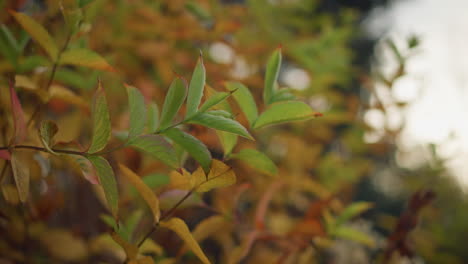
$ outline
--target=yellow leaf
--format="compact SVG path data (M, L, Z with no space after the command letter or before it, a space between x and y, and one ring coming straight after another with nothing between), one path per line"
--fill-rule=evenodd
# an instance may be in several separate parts
M13 174L16 184L20 201L24 203L27 200L29 192L30 173L28 163L23 161L21 155L18 151L12 151L11 156L11 163Z
M75 105L87 110L89 109L89 103L81 97L70 90L62 86L58 85L53 85L50 87L49 94L49 100L52 99L60 99L64 101Z
M5 184L1 186L2 193L5 200L6 201L11 204L16 205L20 202L18 192L16 188L13 184Z
M225 187L234 184L236 181L236 177L234 172L231 167L222 162L218 160L213 159L212 162L210 171L207 177L204 176L203 170L196 170L192 176L196 178L195 182L200 182L203 176L205 177L203 182L196 186L196 192L206 192L212 189L216 188Z
M223 216L219 215L214 215L201 221L194 230L193 233L194 238L198 241L201 241L212 235L213 233L217 232L227 225L227 223L225 218Z
M155 255L162 256L164 252L164 250L159 244L155 243L152 239L148 238L149 239L146 239L140 247L140 254L144 254L148 255L151 254Z
M49 56L54 62L57 57L58 53L58 48L55 42L45 28L30 17L24 14L12 11L10 12L28 34L47 52Z
M66 64L82 66L86 67L106 71L113 72L116 70L110 65L109 65L107 61L98 54L91 50L82 48L76 48L78 49L73 49L65 51L62 55L60 61L61 64Z
M128 262L128 264L154 264L154 262L152 258L148 256L146 256L137 260L133 260Z
M178 234L178 235L194 253L202 262L206 264L210 262L190 232L190 231L184 221L178 218L172 218L167 221L164 221L160 223L161 226L169 229L173 231Z
M150 208L153 214L155 222L159 222L160 214L159 201L154 193L141 179L141 178L124 165L120 164L119 163L119 167L122 172L122 175L126 177L137 190L146 202Z
M121 246L124 250L128 259L131 260L135 260L137 256L138 252L138 248L134 245L133 245L126 241L116 233L112 231L111 235L112 239Z
M84 260L88 257L88 249L86 244L81 238L75 237L67 230L57 229L48 230L42 234L39 239L53 257L57 258L64 262L76 262Z
M182 169L182 174L177 171L172 171L170 174L170 184L171 188L178 189L186 190L190 190L192 187L190 183L190 178L191 176L189 172L188 172L184 169Z

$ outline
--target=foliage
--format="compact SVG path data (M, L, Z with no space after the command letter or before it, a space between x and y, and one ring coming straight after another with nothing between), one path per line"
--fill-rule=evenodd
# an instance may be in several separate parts
M352 200L357 183L374 171L375 160L387 156L390 143L366 144L361 140L367 126L356 119L360 110L359 96L352 92L352 55L348 45L353 33L354 11L342 9L336 17L322 12L317 1L280 1L252 0L240 5L213 1L104 1L64 1L46 1L44 9L7 2L10 12L0 15L1 130L0 162L1 168L0 231L6 235L0 239L0 255L8 261L33 263L62 262L85 263L250 263L319 263L342 240L354 241L368 252L384 255L385 250L370 233L355 227L356 219L372 208L372 203ZM303 67L312 77L312 83L303 92L283 87L281 74L288 66ZM224 64L212 54L213 44L223 44L235 53L234 59Z

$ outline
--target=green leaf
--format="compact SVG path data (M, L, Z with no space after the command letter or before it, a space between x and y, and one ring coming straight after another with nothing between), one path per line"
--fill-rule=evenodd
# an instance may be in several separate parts
M4 24L0 24L0 51L4 58L8 59L12 65L16 65L19 52L18 44L12 33L10 31Z
M253 138L245 128L235 120L226 118L221 116L214 115L206 113L198 113L193 119L188 122L201 125L211 128L232 133L236 134L249 139L253 140Z
M287 102L283 102L277 103L272 105L261 114L256 121L253 126L254 129L258 129L263 127L269 125L277 124L286 122L304 120L311 119L313 116L313 112L311 108L306 104L302 102L298 101L289 101Z
M127 91L129 103L130 117L130 125L129 130L128 141L130 141L141 134L145 128L146 118L146 109L143 95L141 94L139 90L132 86L125 85Z
M111 135L111 126L109 112L104 90L102 87L101 82L99 82L97 91L95 93L93 98L92 109L92 114L93 128L92 141L90 146L87 153L95 153L103 149L106 145Z
M81 66L95 69L104 71L115 72L115 69L110 65L109 65L107 61L98 54L91 50L84 48L78 48L76 49L68 50L63 53L60 58L60 64L65 65L70 65Z
M226 99L226 98L230 96L230 93L224 92L218 92L220 93L216 93L205 101L201 107L200 106L199 112L204 112Z
M211 115L224 117L229 119L233 119L233 115L229 112L224 110L209 110L211 111L207 111L206 113Z
M368 210L373 207L373 203L367 202L355 202L350 205L343 210L343 211L336 219L335 225L339 226L360 214Z
M99 178L100 184L103 188L106 199L110 210L114 218L118 218L118 192L117 185L112 167L110 165L107 160L100 156L88 156L87 158L93 165Z
M154 133L156 132L159 125L159 110L157 105L153 102L151 102L148 106L148 108L147 113L148 111L147 129L148 133Z
M12 169L13 175L16 185L20 201L24 203L27 201L29 193L30 172L29 169L28 164L22 156L20 152L13 150L11 153L10 161Z
M202 97L205 84L206 78L205 68L203 64L203 60L201 54L200 55L197 64L192 75L192 78L189 85L187 104L186 118L190 118L196 113Z
M155 158L174 168L178 168L178 161L176 157L176 154L173 148L162 136L156 135L143 135L134 139L129 145L134 147L149 154Z
M352 240L361 243L370 247L374 247L375 243L374 239L367 234L360 231L347 226L341 226L334 230L333 235L338 236L336 237Z
M41 140L44 146L47 150L49 152L56 155L58 154L52 150L50 146L53 144L53 138L58 131L58 127L57 126L54 122L50 121L43 121L41 124L40 130L40 134Z
M279 102L284 101L289 101L294 100L297 98L289 91L291 91L290 89L286 89L282 88L284 89L279 90L275 93L271 99L271 103Z
M13 11L9 11L17 21L23 28L47 53L53 62L57 59L58 52L58 48L55 42L45 28L38 23L30 17L24 14Z
M273 96L275 92L275 85L278 78L282 58L281 53L281 48L277 48L270 57L267 63L265 75L265 79L263 97L265 105L266 104L270 104Z
M201 261L205 264L210 264L210 262L196 241L193 237L184 221L178 218L172 218L167 221L162 221L160 224L162 227L167 228L173 231L179 236Z
M220 141L223 148L224 153L224 157L226 157L230 155L238 140L238 136L234 134L217 130L219 131L216 131Z
M240 83L236 82L228 82L225 87L231 91L235 91L233 95L235 99L246 116L250 126L252 126L257 118L258 112L256 104L254 98L251 93L249 89L244 85Z
M276 175L278 172L277 168L273 161L267 156L261 152L254 149L242 149L241 151L230 156L232 158L241 160L245 162L253 169L265 174L272 175Z
M178 144L194 158L201 166L205 172L209 171L211 163L211 155L208 149L201 141L189 134L184 132L177 128L172 128L172 129L165 130L163 134Z
M164 104L162 110L160 124L160 131L170 126L172 121L182 105L187 95L187 90L185 81L181 78L177 78L172 82L165 99Z

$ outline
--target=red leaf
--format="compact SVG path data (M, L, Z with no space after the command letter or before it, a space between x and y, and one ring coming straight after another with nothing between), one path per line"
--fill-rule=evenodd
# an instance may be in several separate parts
M11 106L13 115L14 125L14 136L13 141L15 144L19 143L25 139L26 135L26 124L24 116L24 113L20 102L17 96L16 92L14 88L14 81L10 81L10 92Z
M0 150L0 159L8 160L12 159L11 158L10 154L8 150Z

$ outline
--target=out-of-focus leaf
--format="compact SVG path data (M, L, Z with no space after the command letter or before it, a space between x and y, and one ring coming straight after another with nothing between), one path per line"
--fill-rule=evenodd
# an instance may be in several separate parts
M185 8L194 15L201 20L207 20L211 18L211 16L209 12L195 1L187 1L185 5Z
M127 241L129 241L130 237L130 233L126 227L127 226L125 226L121 224L118 225L116 220L115 218L111 216L106 214L102 214L101 216L100 214L100 219L110 227L121 237Z
M142 151L146 152L155 158L174 168L178 167L179 163L176 157L175 151L171 145L161 136L157 135L143 135L134 139L129 145L134 147Z
M109 112L104 90L101 85L101 82L99 82L98 88L93 98L92 109L93 131L91 144L88 150L88 153L94 153L99 151L103 149L106 145L111 135L111 128L110 117Z
M11 160L10 160L12 168L14 178L18 192L19 197L21 202L26 203L29 193L30 172L29 170L28 163L24 160L19 152L14 150L11 154Z
M189 85L187 101L187 105L186 118L190 118L192 116L197 113L198 107L203 94L203 90L205 85L206 78L206 74L202 56L201 57L201 53L197 63L197 64L192 75L192 78Z
M67 230L57 229L48 230L41 235L39 239L53 258L60 260L60 262L80 262L84 260L88 257L88 249L86 244L81 238L73 236L71 232Z
M152 133L156 132L159 125L159 110L157 105L153 102L152 102L148 105L148 109L147 111L148 115L147 126L147 131L148 133Z
M144 241L144 243L140 246L140 250L139 250L141 254L151 254L160 256L164 254L164 250L159 244L155 243L152 239L149 238Z
M41 123L40 132L41 140L44 146L47 150L49 152L53 154L58 155L51 148L50 146L53 145L53 138L58 131L58 127L57 126L54 122L50 121L45 121Z
M175 232L186 244L203 263L207 264L211 263L210 262L196 241L193 237L184 221L178 218L172 218L167 221L162 221L160 224L162 227L167 228Z
M145 107L144 98L140 91L134 87L125 84L127 91L129 103L130 117L130 125L129 130L128 141L130 141L141 134L145 128L146 118L146 111Z
M160 124L160 131L170 126L172 121L182 105L187 95L187 90L185 81L181 78L176 78L171 84L167 94L165 98L164 104L162 110Z
M272 160L267 156L265 154L254 149L243 149L237 153L231 155L230 157L235 159L239 159L245 162L253 169L266 174L271 175L276 175L278 171L276 166Z
M283 88L275 93L271 99L271 104L277 102L294 100L297 98L290 92L290 89L287 89Z
M172 128L164 131L164 135L172 140L183 148L201 165L205 172L208 172L210 167L211 161L211 154L208 149L201 141L189 134L184 132L177 128Z
M79 26L80 22L83 18L83 13L81 9L80 9L75 1L68 1L73 4L63 5L63 2L61 3L60 8L66 24L68 29L71 34L75 32Z
M19 204L20 201L18 192L16 186L12 184L2 184L1 187L1 191L4 198L6 202L11 203L9 204L15 205Z
M54 99L59 99L64 101L78 106L89 111L89 103L83 99L83 98L72 91L60 85L55 85L55 84L50 87L47 100Z
M10 92L10 96L11 108L13 117L14 129L14 135L13 142L16 144L21 142L26 138L27 128L24 116L24 113L20 102L17 96L16 92L14 88L14 83L10 81L10 87L9 85Z
M159 222L160 214L159 202L156 196L152 190L141 180L141 178L128 168L120 163L119 167L122 172L122 175L124 175L138 191L145 201L150 208L153 214L155 223Z
M125 221L125 226L127 231L128 229L129 237L129 241L131 238L131 234L133 234L138 224L141 220L143 216L144 213L143 210L134 210L127 218Z
M278 103L272 105L261 114L256 121L253 126L254 129L258 129L268 125L278 124L280 123L310 119L314 117L313 114L314 114L310 107L306 104L302 102L298 101L290 101L286 102L282 102Z
M98 54L91 50L83 48L76 49L68 50L61 55L60 60L60 64L65 65L70 65L81 66L95 69L104 71L115 72L115 69L103 58Z
M25 31L27 31L30 36L46 51L50 58L54 61L57 59L58 52L58 48L56 44L45 28L38 23L30 17L24 14L13 11L9 11L17 21L18 21Z
M155 263L152 257L148 256L145 256L141 257L135 260L131 260L127 263L130 264L153 264Z
M112 231L111 235L112 239L123 248L125 252L128 259L131 260L135 260L137 256L138 252L138 247L134 245L131 244L124 239L116 233Z
M170 187L175 189L190 190L191 190L193 186L192 185L190 181L191 177L191 174L183 168L182 169L182 174L177 171L172 171L170 174Z
M257 118L258 114L257 106L253 97L249 89L244 85L240 83L236 82L227 82L225 87L231 91L235 91L233 95L235 99L246 116L250 126L252 126Z
M191 180L190 180L192 188L195 188L195 192L206 192L211 190L211 189L224 187L232 185L236 182L236 176L232 168L227 165L219 160L213 159L209 174L207 176L199 167L191 176Z
M253 140L253 138L245 128L240 124L237 121L223 117L210 114L206 113L199 113L189 122L201 125L211 128L232 133L245 137L245 138Z
M344 209L342 213L336 218L336 223L334 223L338 226L346 222L360 214L368 210L373 207L373 203L367 202L355 202L350 205Z
M172 190L164 192L159 196L161 209L169 210L179 203L181 199L182 199L191 191L176 189L172 189ZM197 193L193 193L187 197L182 203L176 207L180 209L187 208L192 208L195 206L200 206L204 204L199 194Z
M195 240L199 242L222 230L222 228L226 226L226 218L220 215L215 215L201 221L195 228L192 233Z
M216 131L219 138L224 151L224 156L226 157L230 155L233 149L237 143L238 137L237 135L230 133L222 131Z
M5 25L1 24L0 27L0 52L4 57L5 58L9 60L12 65L16 64L19 51L18 48L18 44L12 33L10 31Z
M281 53L281 48L277 48L270 57L267 63L265 75L265 79L263 95L263 99L265 104L270 104L272 98L275 93L275 85L278 78L282 58Z
M374 247L375 245L375 241L367 234L360 231L347 226L343 226L338 227L334 230L333 235L334 235L341 238L347 239L361 243L370 247Z
M0 159L9 160L11 159L11 156L9 151L7 150L0 150Z
M117 218L118 212L118 191L114 173L112 169L107 160L100 156L90 156L86 158L88 158L95 168L99 178L100 184L103 188L108 205L111 212L114 217Z
M233 115L229 112L224 110L209 110L211 111L207 111L206 113L211 115L218 116L230 119L233 119Z

